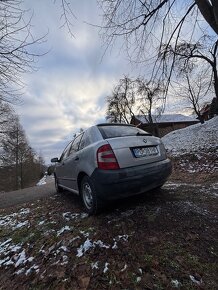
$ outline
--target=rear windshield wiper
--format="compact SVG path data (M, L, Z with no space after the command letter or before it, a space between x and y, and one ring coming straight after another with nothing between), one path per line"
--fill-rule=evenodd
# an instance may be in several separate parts
M137 136L152 136L152 134L148 133L144 132L146 133L137 132L136 135Z

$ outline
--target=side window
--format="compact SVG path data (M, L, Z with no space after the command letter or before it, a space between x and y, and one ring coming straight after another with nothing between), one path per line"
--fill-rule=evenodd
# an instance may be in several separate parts
M61 162L63 160L68 156L69 150L72 144L72 142L70 142L64 150L60 158Z
M81 139L83 135L82 133L81 135L80 135L74 139L73 143L70 149L69 155L77 151L78 151L79 146Z
M83 135L82 139L80 143L79 150L80 150L86 147L91 144L91 140L87 132L87 130Z

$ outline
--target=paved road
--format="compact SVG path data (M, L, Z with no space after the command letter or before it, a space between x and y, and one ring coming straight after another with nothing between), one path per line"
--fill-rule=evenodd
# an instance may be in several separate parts
M41 198L54 195L56 193L54 183L54 179L51 177L47 177L46 184L44 185L27 188L20 190L2 193L0 193L0 209L10 207L19 204L32 201Z

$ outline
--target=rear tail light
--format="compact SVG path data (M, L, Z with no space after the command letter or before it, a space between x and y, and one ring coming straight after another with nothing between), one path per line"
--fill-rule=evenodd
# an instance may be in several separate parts
M97 151L97 158L98 168L101 169L108 170L119 169L119 165L116 158L114 153L110 145L108 144L101 146Z

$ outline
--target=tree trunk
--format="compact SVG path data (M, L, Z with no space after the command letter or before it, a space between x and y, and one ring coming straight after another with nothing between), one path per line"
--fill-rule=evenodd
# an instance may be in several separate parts
M195 2L197 5L201 13L206 21L214 31L217 35L218 33L218 5L217 0L211 0L212 4L207 0L195 0Z
M217 65L217 55L218 41L216 41L213 54L213 65L212 70L213 68L214 81L214 85L215 95L218 102L218 80Z
M17 166L19 166L18 162L19 164L18 149L19 151L18 142L19 142L18 139L18 128L16 128L16 139L15 154L15 162L16 178L16 190L20 189L19 188L19 167Z
M217 71L216 67L213 67L214 79L214 87L216 99L218 100L218 78Z

